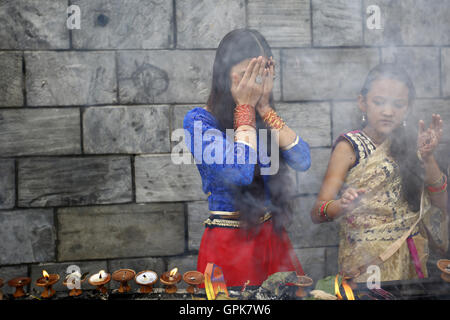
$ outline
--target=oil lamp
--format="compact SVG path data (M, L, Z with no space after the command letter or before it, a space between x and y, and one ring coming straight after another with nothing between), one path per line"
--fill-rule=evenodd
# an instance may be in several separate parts
M204 278L202 273L197 271L189 271L185 273L184 272L183 279L187 284L189 284L188 288L185 290L189 293L193 294L197 291L198 287L201 283L203 283Z
M162 274L160 280L166 287L165 292L168 293L175 293L177 290L176 284L180 281L181 281L181 275L182 274L178 273L178 268L173 268L170 272L166 272Z
M313 283L313 279L307 276L298 276L298 281L295 283L294 284L299 287L298 288L296 292L296 296L301 298L306 297L307 294L306 293L304 288L311 286Z
M31 278L27 277L18 277L20 278L15 278L8 281L8 286L17 288L13 295L14 298L18 298L24 296L25 294L23 287L27 285L31 282Z
M441 272L441 279L442 279L446 282L450 282L450 260L445 259L441 259L437 261L437 265Z
M48 274L44 269L42 273L43 275L44 276L36 280L35 284L40 287L44 287L44 290L41 295L42 298L48 298L52 297L55 293L55 291L52 287L53 285L59 281L60 277L58 274Z
M90 277L88 281L91 285L96 286L99 291L104 294L108 293L107 292L107 290L105 287L106 284L110 282L111 278L111 275L103 270L100 270L99 273L95 274Z
M78 296L82 294L81 283L85 282L86 281L88 272L82 275L77 271L76 271L72 273L68 275L67 275L63 282L63 286L64 285L70 289L71 288L72 288L69 293L69 296ZM80 286L78 289L76 286L76 281L78 277Z
M129 292L131 289L130 284L129 286L128 281L132 280L135 277L136 273L134 270L130 269L119 269L121 270L116 270L112 275L112 279L118 282L120 282L120 286L118 290L120 293Z
M139 285L141 286L139 292L142 293L150 293L153 291L153 287L154 283L158 280L158 276L157 275L154 271L146 270L138 273L135 277L135 282Z

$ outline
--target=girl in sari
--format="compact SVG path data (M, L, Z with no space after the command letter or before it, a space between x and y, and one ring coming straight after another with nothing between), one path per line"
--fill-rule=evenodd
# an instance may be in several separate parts
M285 228L289 222L293 209L294 184L288 174L288 166L297 171L306 171L310 165L310 148L275 112L272 93L275 68L270 47L262 35L255 30L239 29L226 34L217 48L213 69L212 89L206 106L193 108L185 116L183 125L186 133L186 144L193 155L202 179L203 190L208 196L210 215L204 223L206 227L202 237L198 255L197 270L204 273L207 263L214 263L222 269L227 286L259 285L273 273L283 271L295 271L300 275L304 274L302 267L295 254ZM272 134L267 136L266 143L260 143L259 137L269 131L275 132L278 142L271 140ZM275 162L279 162L279 170L274 174L263 173ZM272 141L279 152L280 157L271 157ZM268 154L271 158L270 163L261 159L261 154ZM228 131L234 132L234 140L228 138ZM195 139L196 130L204 139ZM209 152L214 161L209 161L205 157ZM237 160L241 155L244 161ZM213 152L214 146L219 149Z
M363 129L348 132L339 136L334 144L324 180L311 214L312 222L319 223L340 219L340 224L338 264L340 272L346 274L359 274L355 281L366 281L370 275L366 270L369 265L379 265L381 281L421 278L428 276L426 265L429 249L429 242L445 252L448 246L447 219L447 176L440 170L433 153L441 138L443 122L439 115L433 114L430 126L426 128L423 120L418 121L418 132L411 115L415 93L413 84L405 71L395 64L380 64L370 71L358 98L358 105L363 115Z

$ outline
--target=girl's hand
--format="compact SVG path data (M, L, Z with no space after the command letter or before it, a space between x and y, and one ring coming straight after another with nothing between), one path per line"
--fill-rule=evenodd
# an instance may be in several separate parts
M438 145L442 135L443 129L442 131L443 123L439 114L432 114L432 121L429 128L425 130L425 125L423 120L419 121L418 146L418 151L423 161L427 161L432 155L434 151Z
M232 74L232 83L231 92L236 104L236 105L249 104L254 108L260 98L263 91L263 84L262 77L263 75L265 62L262 56L259 57L252 59L248 65L245 73L241 80L239 80L239 76L235 73ZM260 83L256 80L258 76Z
M344 191L340 200L341 209L344 211L352 211L356 206L360 200L360 195L365 193L366 191L367 190L361 188L359 189L349 188Z
M266 66L264 70L263 79L264 79L262 95L257 105L256 104L256 109L259 113L261 117L270 110L269 99L270 101L270 95L273 89L274 84L275 70L275 63L272 56L267 62Z

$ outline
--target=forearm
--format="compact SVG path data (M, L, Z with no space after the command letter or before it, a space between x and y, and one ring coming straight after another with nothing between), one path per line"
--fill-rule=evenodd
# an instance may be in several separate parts
M285 122L281 129L277 129L276 127L272 128L272 129L276 130L278 137L278 139L279 147L283 149L283 148L287 147L293 143L294 143L297 137L297 133L286 125ZM259 112L262 119L271 111L273 110L270 106L266 105L266 106L261 108Z
M428 189L431 185L432 190L438 189L442 186L444 181L443 176L444 175L440 169L433 155L429 156L431 157L424 159L423 165L424 163L425 175L424 182ZM446 188L441 191L437 192L429 192L430 196L431 203L435 206L446 212L448 203L447 204L448 198L447 190Z

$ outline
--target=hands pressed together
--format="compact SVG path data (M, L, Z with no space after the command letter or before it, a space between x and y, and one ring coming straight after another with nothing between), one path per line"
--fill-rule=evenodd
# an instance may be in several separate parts
M273 89L273 85L275 68L275 64L271 56L269 60L261 56L260 57L251 59L246 69L244 76L240 79L238 74L232 72L232 81L231 92L237 106L238 105L247 104L255 108L261 115L268 111L270 94Z

